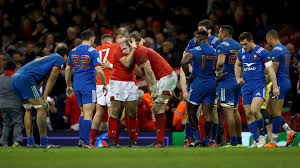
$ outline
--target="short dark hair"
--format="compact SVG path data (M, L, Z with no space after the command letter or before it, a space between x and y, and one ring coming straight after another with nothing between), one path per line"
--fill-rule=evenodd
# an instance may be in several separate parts
M113 36L110 34L103 34L101 37L101 42L105 41L105 39L113 39Z
M140 41L141 39L141 37L139 33L135 32L134 32L130 34L129 37L130 39L133 38L137 41Z
M57 45L55 49L55 52L61 56L63 57L64 56L67 54L68 54L69 50L66 44L65 43L61 43Z
M210 29L213 30L214 28L214 26L212 21L208 19L203 19L205 20L201 20L198 24L198 27L201 26L205 27L208 31Z
M253 35L249 32L244 32L240 34L239 39L240 41L244 41L242 40L247 39L248 42L249 40L249 42L253 40Z
M90 30L86 30L81 33L81 38L83 41L87 41L88 40L92 37L95 37L95 34Z
M233 27L229 25L223 25L221 26L222 32L223 32L228 36L232 36L234 32Z
M9 60L11 61L8 61L4 69L5 70L10 70L14 71L16 69L16 65L13 61Z
M278 31L277 31L273 29L269 31L266 35L266 36L271 37L274 39L279 39L279 36Z
M196 31L196 35L198 35L203 36L203 37L208 39L208 33L206 31L202 30L198 31L200 30Z

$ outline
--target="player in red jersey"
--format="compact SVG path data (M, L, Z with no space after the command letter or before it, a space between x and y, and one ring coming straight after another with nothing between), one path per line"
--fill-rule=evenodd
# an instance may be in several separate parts
M178 79L176 74L169 64L168 64L166 60L153 50L143 46L139 45L137 46L135 39L127 39L120 43L122 51L126 57L123 63L126 67L133 67L134 59L136 64L142 71L145 75L145 79L148 85L150 86L151 96L154 102L153 105L153 112L155 113L157 132L157 141L149 146L157 148L164 146L164 130L166 117L165 116L165 112L164 108L168 101L173 91L176 87Z
M106 107L109 113L111 112L111 105L109 95L104 92L103 87L105 87L97 75L96 80L96 90L97 98L96 109L96 113L94 116L92 124L92 128L90 136L90 146L94 148L95 138L97 133L100 126L103 115L105 113ZM112 57L112 53L114 53L114 50L117 44L113 44L113 36L110 34L103 34L101 38L101 45L97 46L96 49L99 53L99 57L105 76L106 83L109 84L109 79L110 79L113 67L113 64L111 64L113 58Z
M130 141L129 146L132 147L136 146L135 138L136 134L136 122L137 100L137 87L135 82L135 78L134 69L138 70L138 68L133 66L129 68L125 67L123 63L125 62L126 58L121 49L119 44L117 44L113 56L113 68L111 77L109 85L110 90L109 94L111 102L112 109L111 113L109 117L109 138L107 147L118 147L118 144L116 143L118 136L118 131L120 131L119 125L121 116L124 108L128 116L128 124ZM118 35L116 40L119 42L126 36Z

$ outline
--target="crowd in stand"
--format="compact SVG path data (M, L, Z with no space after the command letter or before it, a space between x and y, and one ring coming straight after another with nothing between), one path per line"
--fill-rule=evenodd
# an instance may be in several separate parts
M188 1L184 4L178 0L120 0L116 1L96 0L58 0L54 1L44 0L19 1L15 0L0 0L0 74L4 73L7 62L14 62L17 69L38 57L43 57L53 52L57 42L65 42L70 50L81 43L80 36L81 31L88 29L93 30L98 37L95 46L99 45L101 35L108 33L115 35L119 27L125 27L130 32L138 32L145 41L144 45L155 50L168 61L173 68L179 67L183 52L189 40L193 37L193 33L197 28L197 22L205 18L210 19L215 25L214 35L217 35L219 26L223 24L231 24L235 29L234 38L236 39L241 32L248 31L253 33L255 42L265 41L266 32L273 28L278 29L281 34L299 29L290 19L294 12L289 9L295 4L286 0L277 5L276 0L272 3L255 0L210 0L198 2ZM71 97L66 98L64 75L62 71L49 100L51 107L49 114L49 129L76 129L79 114L75 99ZM154 129L151 111L151 100L146 88L141 88L139 95L139 111L146 124L139 127L148 130ZM287 45L291 52L291 70L292 92L288 102L293 102L297 94L299 75L298 71L299 55L295 56L298 50L292 42ZM166 108L167 120L167 128L172 129L173 115L181 100L180 85L178 85L172 98ZM297 106L287 103L295 113L299 110ZM272 11L279 10L283 12L271 12L262 7L267 4Z

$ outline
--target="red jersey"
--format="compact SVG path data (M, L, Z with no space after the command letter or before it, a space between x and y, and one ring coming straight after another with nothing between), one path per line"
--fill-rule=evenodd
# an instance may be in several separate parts
M107 42L104 42L103 44L96 47L96 50L99 51L99 56L102 64L108 61L111 63L113 63L113 56L114 50L116 46L116 44L112 44ZM103 69L105 76L106 83L108 84L112 73L112 69ZM99 78L97 74L96 76L96 85L103 85L103 84Z
M120 61L120 57L121 58L125 56L122 51L120 47L120 44L116 44L118 45L115 48L115 50L113 56L113 68L111 78L111 80L124 81L134 81L135 77L133 70L133 66L130 68L125 67Z
M167 75L171 74L173 71L172 67L171 67L165 59L159 54L152 49L142 46L138 46L135 52L134 51L134 55L136 62L136 64L142 69L143 64L148 60L150 61L151 67L157 80L158 80Z

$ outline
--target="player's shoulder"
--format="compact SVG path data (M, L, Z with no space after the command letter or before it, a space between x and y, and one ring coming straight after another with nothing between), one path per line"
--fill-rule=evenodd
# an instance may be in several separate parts
M211 44L214 44L221 43L221 42L218 37L216 37L212 35L210 36Z
M269 51L268 51L262 47L257 45L256 47L257 49L255 53L259 55L264 55L269 54Z
M190 39L188 44L195 44L196 43L196 39L194 38L191 39L191 41Z

